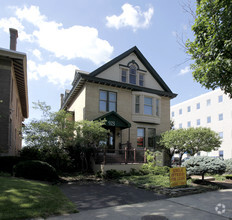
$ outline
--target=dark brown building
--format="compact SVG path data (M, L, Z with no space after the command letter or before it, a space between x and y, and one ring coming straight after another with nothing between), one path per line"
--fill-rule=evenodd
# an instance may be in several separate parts
M10 44L10 50L6 49L0 48L0 156L13 155L17 155L22 146L21 130L24 119L28 117L28 100L27 77L27 58L25 53L16 52L16 41L18 36L18 32L14 29L10 29L10 35L11 39Z

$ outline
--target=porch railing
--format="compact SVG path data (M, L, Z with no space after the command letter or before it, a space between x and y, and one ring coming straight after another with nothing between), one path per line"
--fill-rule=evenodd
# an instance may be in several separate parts
M124 147L126 148L118 149L107 149L109 148L100 149L96 152L95 163L98 164L113 164L118 163L122 164L135 163L146 163L146 156L145 151L146 153L146 148L132 148Z

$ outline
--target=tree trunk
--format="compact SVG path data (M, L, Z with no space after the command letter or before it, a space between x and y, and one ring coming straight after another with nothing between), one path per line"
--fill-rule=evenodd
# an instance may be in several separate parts
M202 175L202 181L204 181L204 172Z

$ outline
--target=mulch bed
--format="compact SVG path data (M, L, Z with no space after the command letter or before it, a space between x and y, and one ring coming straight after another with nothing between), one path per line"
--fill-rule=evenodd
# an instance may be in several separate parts
M217 190L224 189L232 189L232 180L216 181L206 181L208 180L203 181L199 179L195 179L192 184L187 186L181 187L177 187L173 188L169 187L151 186L141 185L135 185L133 182L116 180L104 180L93 175L89 175L85 176L81 176L65 177L61 177L61 183L68 183L73 182L83 184L96 183L96 184L100 182L116 182L120 184L132 185L142 189L149 190L155 192L159 194L165 195L169 197L177 197L187 195L200 193Z

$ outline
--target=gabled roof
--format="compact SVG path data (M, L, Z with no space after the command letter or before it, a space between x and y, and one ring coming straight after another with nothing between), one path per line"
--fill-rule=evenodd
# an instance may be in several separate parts
M0 56L5 57L11 59L13 64L18 91L21 104L22 113L24 118L28 118L29 114L28 100L28 96L27 77L27 58L25 53L23 53L11 50L0 48Z
M93 120L95 121L102 120L106 120L106 126L113 127L119 127L123 129L128 128L132 127L131 126L131 124L125 119L117 113L115 111L111 111L111 112L105 114Z
M65 109L73 100L82 87L85 83L86 82L90 82L107 85L115 87L123 88L128 89L134 91L141 91L156 94L162 96L173 98L177 96L177 94L174 94L150 64L138 49L136 46L135 46L110 61L89 74L85 72L81 71L76 71L73 83L72 82L73 87L70 92L65 98L61 107L61 109ZM135 53L140 60L146 68L151 74L163 89L164 91L148 88L131 84L121 82L97 77L101 72L107 69L113 65L131 54L131 53Z
M102 72L112 66L116 63L128 56L132 53L134 53L136 54L138 58L143 64L155 79L166 92L172 92L168 86L166 84L155 70L147 60L136 46L133 47L115 58L110 61L97 69L90 74L90 76L95 76L95 77Z

